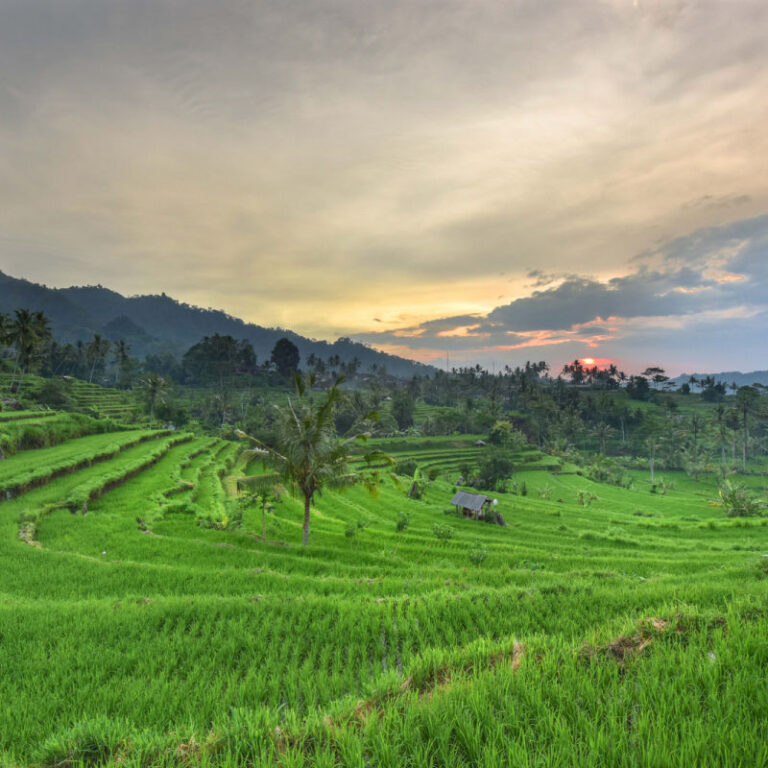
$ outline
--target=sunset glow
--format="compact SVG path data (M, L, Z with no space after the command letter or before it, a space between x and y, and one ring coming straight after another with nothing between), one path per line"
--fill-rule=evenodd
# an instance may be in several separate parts
M101 284L127 295L164 292L186 303L216 308L254 323L330 340L345 336L417 359L448 356L458 364L519 365L528 359L573 360L590 348L584 362L623 358L640 371L652 360L674 371L683 359L703 370L719 343L725 367L739 368L768 357L768 335L757 331L768 308L768 176L758 159L768 157L768 90L768 4L714 3L650 1L577 3L555 0L539 11L536 4L451 0L447 4L334 2L300 3L211 3L190 0L183 15L167 0L140 5L68 0L39 4L15 0L0 9L0 139L4 163L0 188L0 270L52 286ZM710 321L712 311L742 313L731 321ZM752 323L740 319L747 310L760 315Z

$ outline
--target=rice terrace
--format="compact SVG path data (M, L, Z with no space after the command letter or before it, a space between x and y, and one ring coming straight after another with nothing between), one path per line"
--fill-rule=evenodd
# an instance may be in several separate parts
M372 444L390 456L398 473L383 472L375 499L364 486L323 492L314 502L310 544L301 546L302 498L287 493L270 504L263 541L261 504L248 488L268 470L244 440L98 418L80 413L33 409L0 411L2 556L0 744L5 765L267 766L334 765L666 765L737 765L762 765L768 758L766 734L768 519L729 517L711 502L719 487L712 471L666 471L653 487L643 459L596 459L587 464L535 448L500 420L488 435L418 436L418 421L409 436L371 438L352 459L352 471ZM480 467L493 451L512 461L511 478L490 491L505 525L490 525L451 508L457 478ZM668 417L679 441L691 440L686 425L708 411L699 404ZM765 460L752 459L740 480L751 490L765 494ZM668 395L668 404L699 400L701 395ZM611 390L602 394L616 408L626 396Z
M0 768L768 768L768 83L768 3L762 0L445 0L439 2L334 0L0 0Z

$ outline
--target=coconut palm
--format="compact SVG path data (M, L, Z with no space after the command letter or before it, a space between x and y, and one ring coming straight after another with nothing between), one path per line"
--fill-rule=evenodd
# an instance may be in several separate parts
M266 525L267 513L272 512L286 490L281 483L278 475L274 474L238 478L238 487L244 487L249 489L245 502L257 505L261 511L262 521L262 542L266 542Z
M689 434L691 435L694 453L698 449L698 436L704 426L704 420L701 414L695 412L691 414L688 425Z
M305 378L297 374L295 378L297 397L289 399L287 406L276 406L277 448L271 448L240 430L236 431L240 438L250 440L254 445L253 452L261 457L265 463L273 468L288 487L297 490L303 498L304 512L302 544L306 546L309 539L311 506L315 496L325 488L344 488L360 483L374 493L381 479L376 471L351 472L348 465L354 448L369 437L367 433L359 433L340 439L335 431L334 412L343 395L338 385L343 381L341 377L326 391L320 403L314 401L310 392L316 379L311 375ZM369 468L372 460L392 464L393 460L378 450L363 456Z
M748 419L749 415L760 411L760 394L758 390L753 387L747 386L739 387L736 397L735 409L741 420L742 442L742 470L746 472L747 456L747 450L749 439L749 426Z
M116 386L119 384L121 375L129 361L130 346L124 340L120 340L114 344L113 361L115 365L115 375L114 382Z
M94 334L93 339L86 346L86 354L88 359L91 364L88 382L92 383L93 377L97 366L103 362L110 349L111 344L108 339L104 338L99 334Z
M138 381L138 389L142 394L150 412L150 428L152 428L154 423L154 414L157 403L165 404L165 398L170 389L170 384L162 377L155 373L149 373Z
M593 428L592 433L598 440L600 444L600 454L604 456L606 453L606 448L607 440L612 436L615 431L612 427L602 420Z
M645 440L645 445L648 451L650 475L650 483L655 484L655 466L656 454L661 442L657 436L652 435Z
M9 324L6 336L6 342L16 348L15 365L10 387L12 392L17 391L21 388L26 373L39 347L51 338L51 333L49 319L41 312L31 312L26 309L17 309L15 313L15 317ZM16 382L17 373L20 379Z
M11 322L10 316L4 313L0 313L0 349L7 345Z

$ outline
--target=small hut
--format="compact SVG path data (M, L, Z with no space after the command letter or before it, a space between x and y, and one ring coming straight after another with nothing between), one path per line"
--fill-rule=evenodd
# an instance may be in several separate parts
M477 519L482 515L484 516L488 514L488 508L492 503L492 499L486 496L462 491L458 491L450 502L455 505L458 512L467 517Z

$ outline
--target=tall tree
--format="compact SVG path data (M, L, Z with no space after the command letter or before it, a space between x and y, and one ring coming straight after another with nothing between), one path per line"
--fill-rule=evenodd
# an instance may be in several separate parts
M610 425L603 421L601 421L593 428L593 433L598 440L600 445L600 454L604 456L606 453L607 440L611 437L615 430Z
M742 469L746 472L747 455L749 436L749 416L759 410L760 392L752 386L743 386L738 389L736 396L736 402L735 407L739 414L741 424L742 438Z
M399 430L405 430L413 425L414 421L415 404L414 399L407 389L397 389L393 392L392 401L392 415L396 422Z
M14 370L10 387L12 392L18 391L22 386L25 375L31 364L37 350L51 338L50 322L42 312L31 312L26 309L17 309L13 320L8 327L6 338L6 342L13 346L16 351ZM17 373L21 374L17 383L16 380Z
M240 438L250 440L255 446L253 451L275 470L288 487L297 490L303 498L304 512L302 544L306 546L309 540L311 506L316 495L325 488L342 488L362 483L374 493L379 483L379 474L374 469L367 472L351 472L348 466L354 448L368 438L367 432L344 438L338 438L334 426L334 412L342 397L338 381L326 391L321 402L314 402L311 393L314 377L303 377L297 374L295 378L296 397L289 399L287 406L276 406L277 447L273 449L241 431L236 432ZM392 459L379 451L371 451L364 456L367 465L376 460L392 464Z
M110 341L99 334L94 334L93 338L86 346L86 352L87 358L90 364L89 383L92 383L95 372L103 366L107 355L109 352L111 345Z
M299 351L295 344L289 339L284 337L277 341L271 353L270 361L274 364L279 374L285 378L287 378L298 370L300 359Z
M120 379L123 372L129 364L129 358L130 346L123 340L119 340L114 344L113 361L115 365L115 373L114 382L116 386L120 383Z
M155 409L158 403L164 403L166 395L169 391L170 387L169 383L162 377L154 373L149 373L139 381L139 388L149 409L150 415L150 428L153 428Z

